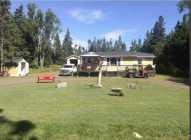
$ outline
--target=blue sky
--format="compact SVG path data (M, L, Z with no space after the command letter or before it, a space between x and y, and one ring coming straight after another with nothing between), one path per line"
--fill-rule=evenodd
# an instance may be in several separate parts
M87 46L87 39L100 38L104 37L107 39L111 39L115 40L120 34L127 45L129 47L132 39L144 38L146 31L151 29L158 18L161 14L165 19L165 25L167 33L173 29L177 21L181 20L182 16L177 9L177 5L178 1L148 0L146 1L92 1L73 1L51 0L12 0L12 5L11 10L13 11L22 3L25 7L25 13L26 11L26 5L30 2L34 2L38 7L44 11L50 8L57 16L60 19L62 32L60 36L62 39L67 28L69 28L71 32L73 38L73 42L77 44L82 44L83 46Z

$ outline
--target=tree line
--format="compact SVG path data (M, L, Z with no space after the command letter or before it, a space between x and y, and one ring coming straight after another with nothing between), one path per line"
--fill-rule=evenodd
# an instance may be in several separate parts
M189 27L191 24L189 24L189 16L190 12L189 14L184 14L184 15L181 21L177 21L177 23L174 28L170 33L166 34L164 17L160 16L156 22L151 30L146 32L146 35L144 40L142 43L141 39L135 40L134 39L131 43L130 51L133 52L142 52L153 53L156 57L154 61L155 61L156 65L156 69L158 73L169 74L176 76L188 76L189 74L189 40L190 42L189 33L190 29ZM186 1L180 1L178 7L180 10L187 9L191 8L191 4L190 1L184 0Z
M50 8L44 12L40 9L33 3L29 3L27 6L27 10L25 13L21 4L13 13L10 12L10 8L11 4L10 0L0 0L0 37L1 67L1 71L3 66L6 62L10 62L16 57L23 57L29 62L31 67L41 67L46 66L52 64L63 64L64 58L72 54L77 53L79 54L83 49L83 47L73 48L72 45L72 40L69 29L67 30L64 38L62 44L59 35L60 31L61 32L59 19L53 12Z
M111 51L125 51L127 50L126 45L122 40L121 35L120 37L119 35L118 40L114 41L110 40L109 41L104 38L102 39L98 39L94 38L94 40L88 40L88 51L94 52L98 52L100 51L104 52Z

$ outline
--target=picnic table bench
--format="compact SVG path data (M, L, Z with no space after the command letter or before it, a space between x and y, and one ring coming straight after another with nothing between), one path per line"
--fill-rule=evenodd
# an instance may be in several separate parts
M114 92L121 92L122 90L122 88L112 88L111 91Z
M124 95L121 88L112 88L110 93L109 94L109 95L114 96L123 96Z
M55 76L51 75L39 75L37 79L37 83L44 82L55 82Z

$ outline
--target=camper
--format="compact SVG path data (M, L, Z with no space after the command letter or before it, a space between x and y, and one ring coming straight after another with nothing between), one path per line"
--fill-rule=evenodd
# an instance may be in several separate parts
M80 57L75 55L72 55L66 58L66 64L71 65L69 64L74 64L76 66L80 64Z

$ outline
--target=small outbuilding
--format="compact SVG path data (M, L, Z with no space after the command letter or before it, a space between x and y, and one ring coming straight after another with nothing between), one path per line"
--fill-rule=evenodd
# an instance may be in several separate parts
M5 65L7 69L8 75L10 76L17 77L22 76L26 76L29 72L29 63L23 58L15 58L10 62L6 63Z
M66 58L66 64L72 64L76 65L76 66L80 64L80 57L75 55L72 55Z

